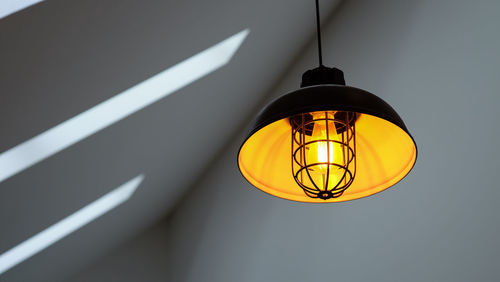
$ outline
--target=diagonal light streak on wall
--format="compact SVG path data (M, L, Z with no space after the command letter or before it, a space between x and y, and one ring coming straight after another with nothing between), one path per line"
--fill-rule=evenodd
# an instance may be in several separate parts
M118 187L91 203L67 217L0 255L0 274L6 271L53 244L59 240L73 232L116 207L129 199L144 179L144 175L141 174Z
M1 0L0 3L0 19L17 12L30 6L42 1L43 0Z
M93 107L14 147L0 154L0 182L1 182L72 145L109 126L176 91L227 64L248 34L250 30L246 29L191 57Z

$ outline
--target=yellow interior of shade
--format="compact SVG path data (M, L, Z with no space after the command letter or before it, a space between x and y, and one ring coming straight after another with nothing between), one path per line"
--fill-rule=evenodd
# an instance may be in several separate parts
M252 184L267 193L286 199L305 202L338 202L362 198L379 192L393 185L403 178L412 168L416 159L416 147L411 137L399 127L381 118L361 113L357 120L355 129L356 139L356 174L353 183L340 197L326 200L311 198L305 195L303 191L295 181L292 174L291 151L291 127L287 118L275 122L259 130L246 140L240 151L238 158L239 167L244 177Z

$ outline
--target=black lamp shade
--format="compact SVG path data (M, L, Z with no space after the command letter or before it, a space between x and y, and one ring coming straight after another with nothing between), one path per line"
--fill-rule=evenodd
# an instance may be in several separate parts
M393 185L402 179L413 167L417 157L417 147L405 124L393 108L380 98L366 91L349 86L334 84L323 84L304 87L285 95L268 104L258 115L248 135L240 148L238 156L238 163L241 173L251 184L264 191L276 196L292 200L306 202L334 202L350 200L368 196L381 191ZM308 197L294 180L291 170L290 143L292 128L289 121L291 117L300 114L310 113L328 111L336 112L341 111L355 113L357 117L355 122L356 130L357 163L356 176L351 185L340 197L326 200Z

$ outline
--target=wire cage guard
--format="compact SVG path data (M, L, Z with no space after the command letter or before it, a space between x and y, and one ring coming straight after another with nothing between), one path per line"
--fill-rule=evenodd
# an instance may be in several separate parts
M291 145L292 170L294 179L308 197L326 200L330 198L336 198L341 196L354 180L356 171L356 154L355 127L356 113L341 111L320 111L316 112L299 114L289 118L292 128Z

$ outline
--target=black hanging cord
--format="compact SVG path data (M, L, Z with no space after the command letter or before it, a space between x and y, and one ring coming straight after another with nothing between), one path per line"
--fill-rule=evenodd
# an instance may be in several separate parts
M310 86L328 84L332 84L345 85L344 75L342 71L336 68L331 68L323 66L322 55L321 32L320 24L319 5L319 0L315 0L316 8L317 39L318 43L318 47L319 67L306 71L302 76L301 87L306 87Z
M319 0L316 0L316 16L317 32L318 46L319 64L320 67L323 66L322 62L322 58L321 39L320 23L319 6Z

